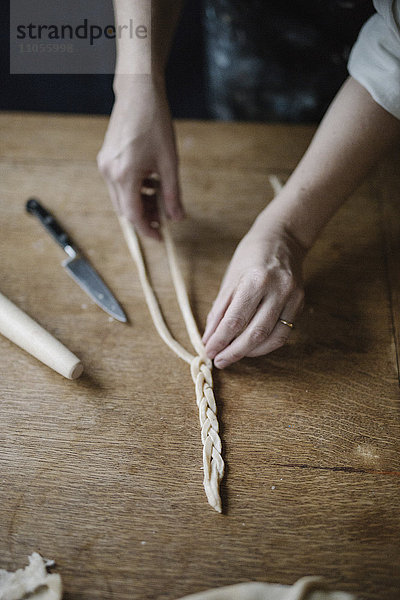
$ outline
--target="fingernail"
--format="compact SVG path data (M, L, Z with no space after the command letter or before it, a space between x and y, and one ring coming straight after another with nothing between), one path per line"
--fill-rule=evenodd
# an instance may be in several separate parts
M214 361L214 364L217 368L222 369L227 366L228 363L224 360L220 360L216 359L218 360Z

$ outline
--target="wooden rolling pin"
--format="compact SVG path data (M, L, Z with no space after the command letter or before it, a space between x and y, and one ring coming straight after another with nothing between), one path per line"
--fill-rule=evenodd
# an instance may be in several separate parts
M79 358L71 352L55 338L30 317L4 296L0 292L0 333L48 366L68 379L76 379L83 373L83 366Z

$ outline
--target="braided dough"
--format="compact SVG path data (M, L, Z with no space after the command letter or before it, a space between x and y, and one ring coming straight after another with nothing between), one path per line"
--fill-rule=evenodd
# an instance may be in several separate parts
M140 245L135 230L129 221L124 217L119 218L122 229L131 254L137 266L139 276L147 304L155 326L161 338L178 356L189 364L196 392L196 400L199 412L203 449L204 487L209 504L218 512L222 512L219 488L224 472L224 462L221 455L222 447L217 416L217 409L213 391L212 368L212 361L208 358L192 313L185 285L178 265L175 247L166 219L160 208L161 218L161 229L166 249L169 266L179 305L191 343L196 352L196 356L190 353L173 338L166 325L152 287L148 278Z
M218 512L222 512L221 501L219 487L224 474L224 462L221 455L222 447L217 416L217 409L213 391L212 368L212 361L208 358L192 313L186 289L178 263L175 246L162 208L160 205L161 227L169 265L179 305L191 343L197 354L195 357L173 338L166 325L152 287L148 278L140 245L134 229L130 222L124 217L119 218L122 230L132 256L137 266L139 276L146 300L155 326L160 336L169 347L182 359L190 364L191 374L196 389L196 400L199 411L203 449L204 487L210 505ZM282 183L274 174L267 177L276 196L282 188Z

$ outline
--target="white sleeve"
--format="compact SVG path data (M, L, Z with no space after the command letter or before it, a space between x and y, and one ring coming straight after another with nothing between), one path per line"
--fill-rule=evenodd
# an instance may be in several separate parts
M400 120L400 29L397 18L399 11L399 2L388 3L381 0L375 0L374 4L379 12L370 18L363 27L351 52L348 64L348 70L351 76L359 82L371 95L377 103Z

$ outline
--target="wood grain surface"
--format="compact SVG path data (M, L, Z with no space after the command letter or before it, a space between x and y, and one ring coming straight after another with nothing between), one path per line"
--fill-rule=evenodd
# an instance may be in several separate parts
M400 585L400 455L399 348L400 334L400 225L398 156L388 158L331 221L306 261L306 307L288 346L266 357L246 360L214 376L227 468L223 488L224 515L218 515L207 504L202 487L201 444L194 390L188 368L159 339L150 320L136 273L94 161L106 127L106 118L45 115L1 114L0 290L82 359L86 373L79 381L67 381L0 337L0 567L11 569L23 566L34 549L55 560L65 585L65 600L172 600L203 589L253 580L290 584L303 575L320 574L336 588L354 592L366 600L398 600ZM286 179L312 137L313 127L178 122L177 129L181 159L182 188L189 218L173 229L194 312L201 329L234 248L272 194L266 175L273 172ZM64 253L23 209L28 196L38 196L57 217L110 286L130 318L128 326L112 320L92 302L59 266ZM151 276L170 327L180 341L187 342L170 281L162 245L148 240L145 244Z

